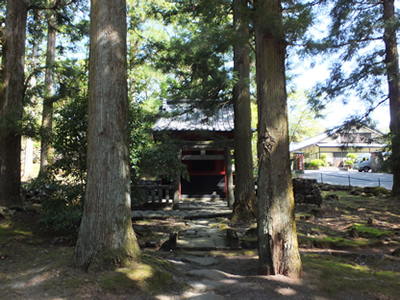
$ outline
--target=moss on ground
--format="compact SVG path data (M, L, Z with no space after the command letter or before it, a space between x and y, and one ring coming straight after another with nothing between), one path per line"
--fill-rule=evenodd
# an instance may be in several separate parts
M319 281L318 288L329 294L336 295L350 295L355 291L362 291L366 294L366 298L377 297L376 299L400 299L400 273L393 271L384 271L361 265L355 262L353 257L343 257L330 255L306 254L302 256L303 267L312 279Z
M99 278L99 285L103 291L124 293L130 290L134 291L139 290L145 294L157 294L171 289L173 285L177 290L185 287L183 284L178 283L174 280L173 273L176 271L172 265L166 261L150 255L143 255L141 264L140 262L129 268L119 268L112 272L102 273Z

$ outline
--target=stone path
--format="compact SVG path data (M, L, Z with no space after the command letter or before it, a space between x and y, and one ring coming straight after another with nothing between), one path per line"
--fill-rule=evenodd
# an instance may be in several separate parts
M219 199L182 199L178 210L167 209L149 210L132 210L132 216L133 220L148 219L161 219L174 218L188 221L185 221L188 228L179 232L176 241L176 249L197 250L201 251L220 250L232 249L232 245L225 232L220 230L216 218L221 217L229 217L233 210L227 206L226 201Z
M211 219L199 219L201 220L191 221L186 223L189 227L188 229L180 231L179 236L177 240L176 247L177 249L198 250L206 251L215 250L222 250L231 249L230 244L227 238L226 233L222 231L218 228L218 224L215 220Z
M226 237L226 231L221 231L218 226L219 224L217 218L224 217L231 217L232 209L228 207L226 201L219 199L182 199L179 205L179 209L175 210L169 209L141 210L137 209L132 211L132 216L133 220L149 219L162 219L175 218L179 220L185 220L187 229L180 231L178 235L175 248L193 251L203 251L232 249L231 241ZM187 255L170 256L167 260L171 263L179 267L184 267L190 270L186 272L194 279L186 283L191 287L178 299L209 300L222 300L227 298L213 292L214 290L224 285L223 280L227 278L227 274L221 271L214 269L209 269L219 261L215 258L211 257L205 257L186 254ZM158 299L169 300L178 298L167 296L162 296Z
M132 211L132 219L162 219L169 218L192 219L204 218L227 217L232 213L232 209L227 206L227 202L225 200L217 198L215 199L189 199L182 199L179 204L179 209L173 211L171 208L161 209L136 209Z
M213 257L201 257L188 254L184 254L186 255L171 256L167 258L167 261L177 266L185 269L185 273L192 278L187 284L190 288L178 299L205 300L219 300L230 299L226 297L215 293L215 290L232 284L232 279L240 279L242 276L235 275L226 273L220 270L216 269L214 265L218 264L218 259ZM175 297L163 296L162 299L167 300L177 299Z

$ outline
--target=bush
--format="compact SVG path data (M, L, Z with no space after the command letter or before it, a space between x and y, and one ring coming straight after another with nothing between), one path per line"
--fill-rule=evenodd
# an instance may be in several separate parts
M358 154L353 153L349 153L345 156L350 160L356 160L358 156L356 155Z
M76 181L69 181L65 179L61 180L57 180L55 175L54 170L49 169L44 173L43 173L30 183L29 189L38 190L45 196L41 199L43 212L40 216L39 223L52 230L60 234L64 234L77 233L80 223L83 211L84 184Z
M325 166L325 164L323 160L319 159L313 159L315 160L311 160L310 165L310 167L316 168L321 166Z
M346 160L344 161L345 165L349 165L352 166L354 162L351 160Z

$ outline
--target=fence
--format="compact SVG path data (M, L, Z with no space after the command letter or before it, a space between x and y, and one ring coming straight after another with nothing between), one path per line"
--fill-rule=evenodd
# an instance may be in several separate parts
M390 190L394 180L380 177L368 178L363 178L355 176L347 175L340 175L324 173L314 173L312 174L298 174L295 176L302 178L316 179L320 183L324 183L336 185L343 185L364 187L367 186L381 186L386 188ZM368 173L371 174L373 173Z
M156 184L151 185L147 184L148 185L140 185L140 189L142 190L143 197L145 201L145 202L154 203L158 202L159 203L166 202L168 203L173 201L173 197L171 194L172 190L173 192L174 186L172 185L154 185Z

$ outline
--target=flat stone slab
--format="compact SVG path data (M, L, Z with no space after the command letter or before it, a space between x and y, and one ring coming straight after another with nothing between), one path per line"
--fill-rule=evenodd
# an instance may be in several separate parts
M224 285L224 283L216 281L210 280L203 280L201 281L194 281L188 282L189 286L198 292L202 292L211 291Z
M217 259L210 257L204 257L188 256L184 256L180 259L184 262L186 262L195 263L202 266L210 266L217 263L218 261Z
M207 278L211 280L221 280L226 279L228 278L227 274L219 270L215 269L200 269L196 270L192 270L187 273L194 276L198 276Z
M186 237L181 239L181 238L177 241L176 248L180 249L195 248L205 250L215 250L216 248L216 244L212 238L208 237Z
M151 219L157 218L161 219L170 218L197 219L211 218L216 217L227 217L232 213L232 209L227 206L225 201L194 200L188 200L182 199L180 202L179 209L175 210L161 210L141 209L141 208L132 210L131 215L133 219ZM199 222L198 224L204 224L204 219L203 222Z
M225 300L226 298L222 296L209 292L204 293L186 292L184 295L184 299L193 300Z

